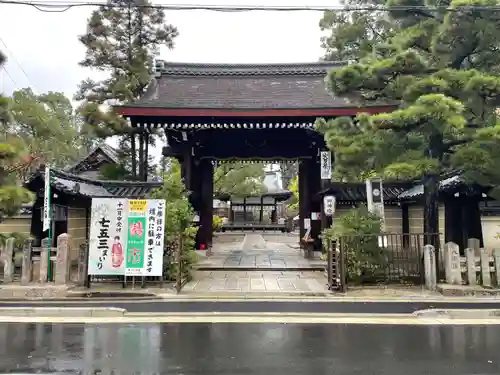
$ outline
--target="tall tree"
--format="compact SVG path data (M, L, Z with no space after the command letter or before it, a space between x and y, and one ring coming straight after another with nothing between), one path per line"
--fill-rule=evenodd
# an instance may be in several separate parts
M371 54L374 46L385 42L394 32L396 25L385 12L381 11L367 10L363 10L363 8L379 6L384 4L385 0L341 0L341 5L344 9L340 11L326 11L320 21L320 28L327 34L321 38L322 46L326 52L322 59L332 61L358 61L364 57Z
M86 122L86 130L103 138L114 136L120 136L124 157L130 161L130 175L134 178L145 178L147 173L143 168L146 163L143 159L153 137L149 137L138 129L129 127L123 119L116 115L112 109L103 109L103 105L129 104L138 100L150 83L153 66L154 53L162 46L173 47L173 42L178 33L176 28L166 23L164 11L158 8L153 8L148 0L109 0L107 4L94 11L88 21L86 34L82 35L79 39L86 49L86 54L80 65L100 70L109 74L108 78L98 82L88 78L80 84L76 99L83 101L80 111Z
M368 168L392 177L423 177L425 201L424 216L424 230L428 233L438 233L438 212L437 199L439 176L443 172L459 169L469 172L472 165L465 160L470 156L487 161L484 167L491 166L491 154L484 150L481 134L496 131L497 116L496 111L500 97L500 81L498 77L500 52L500 19L489 8L498 6L497 0L453 0L448 3L402 0L388 0L392 21L398 24L397 33L383 44L375 45L372 53L360 63L334 70L328 75L328 87L334 93L362 103L371 102L395 103L400 108L391 113L374 115L361 114L356 119L342 118L326 122L318 121L317 128L325 134L325 140L336 155L336 161L340 169L351 163L356 164L364 157L372 161ZM433 6L449 6L449 12Z
M14 135L23 140L31 156L44 163L49 163L54 166L65 167L74 162L81 156L82 142L86 137L80 135L71 101L61 93L53 92L37 95L29 88L15 91L11 98L7 98L10 102L9 106L12 119L8 126L2 126L2 131L6 134Z
M284 189L288 189L288 188L291 183L298 175L298 163L296 162L281 162L280 165L281 178L282 182L282 186Z
M262 194L265 190L263 183L265 174L264 171L264 167L262 163L251 164L239 162L227 162L217 167L214 172L214 192L216 196L225 195L229 195L235 197L242 197Z
M20 182L17 178L15 171L21 167L25 161L30 159L22 142L15 142L11 136L2 138L0 145L0 220L6 217L16 214L23 203L28 203L33 197L29 191L20 186ZM8 125L12 119L10 112L10 103L0 92L0 111L1 115L0 120L2 127ZM7 59L0 51L0 70Z

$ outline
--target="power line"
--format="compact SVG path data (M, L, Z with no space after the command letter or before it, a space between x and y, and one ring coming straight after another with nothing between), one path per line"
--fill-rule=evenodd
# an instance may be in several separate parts
M8 47L2 38L0 36L0 42L3 46L5 50L11 57L27 79L30 86L34 89L35 89L28 75L22 66L16 58L14 54L10 51ZM13 82L14 84L16 83L14 82Z
M162 3L145 5L139 4L134 5L134 7L141 8L150 8L168 10L183 11L202 10L220 12L240 12L263 11L283 12L306 11L314 11L319 12L332 11L343 12L366 11L425 11L429 12L440 11L456 12L469 10L480 11L500 11L500 6L462 6L458 7L442 6L395 5L390 7L384 6L367 6L359 7L331 6L327 7L321 6L274 6L252 5L231 6L225 5L212 5L190 4L185 5L177 4L163 4ZM106 2L95 1L91 2L76 1L68 0L64 2L48 1L28 1L0 0L0 4L20 5L31 6L42 12L64 12L72 8L81 7L97 7L120 8L128 8L127 4L110 4Z

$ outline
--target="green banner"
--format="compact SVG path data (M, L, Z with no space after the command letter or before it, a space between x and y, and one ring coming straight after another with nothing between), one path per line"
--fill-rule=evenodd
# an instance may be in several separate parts
M145 260L145 255L146 221L145 217L128 217L128 233L127 248L126 269L140 269L144 268Z

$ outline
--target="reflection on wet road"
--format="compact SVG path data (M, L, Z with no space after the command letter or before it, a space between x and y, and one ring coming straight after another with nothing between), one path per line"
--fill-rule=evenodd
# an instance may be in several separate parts
M392 326L273 324L210 324L88 325L1 324L0 329L0 372L57 372L89 374L93 373L123 375L184 374L222 375L259 374L273 375L310 374L414 375L418 374L463 375L500 373L500 326Z

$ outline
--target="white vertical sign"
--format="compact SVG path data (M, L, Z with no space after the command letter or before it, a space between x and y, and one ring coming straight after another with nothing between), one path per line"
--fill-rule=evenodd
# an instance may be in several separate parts
M125 261L127 241L127 221L128 199L104 198L94 198L92 201L92 208L90 228L88 272L89 275L123 275L125 270Z
M320 161L321 179L324 180L331 180L332 176L332 169L331 152L329 151L321 151L320 154Z
M164 231L165 227L165 200L157 199L147 200L147 222L145 262L145 266L142 272L142 276L162 276L163 272Z
M385 212L384 207L383 186L382 179L378 178L366 179L367 204L368 211L373 213L380 217L382 222L382 230L385 231Z
M50 229L51 225L50 198L51 191L50 186L50 168L47 164L45 167L44 180L44 195L43 218L43 222L42 231L46 231Z

